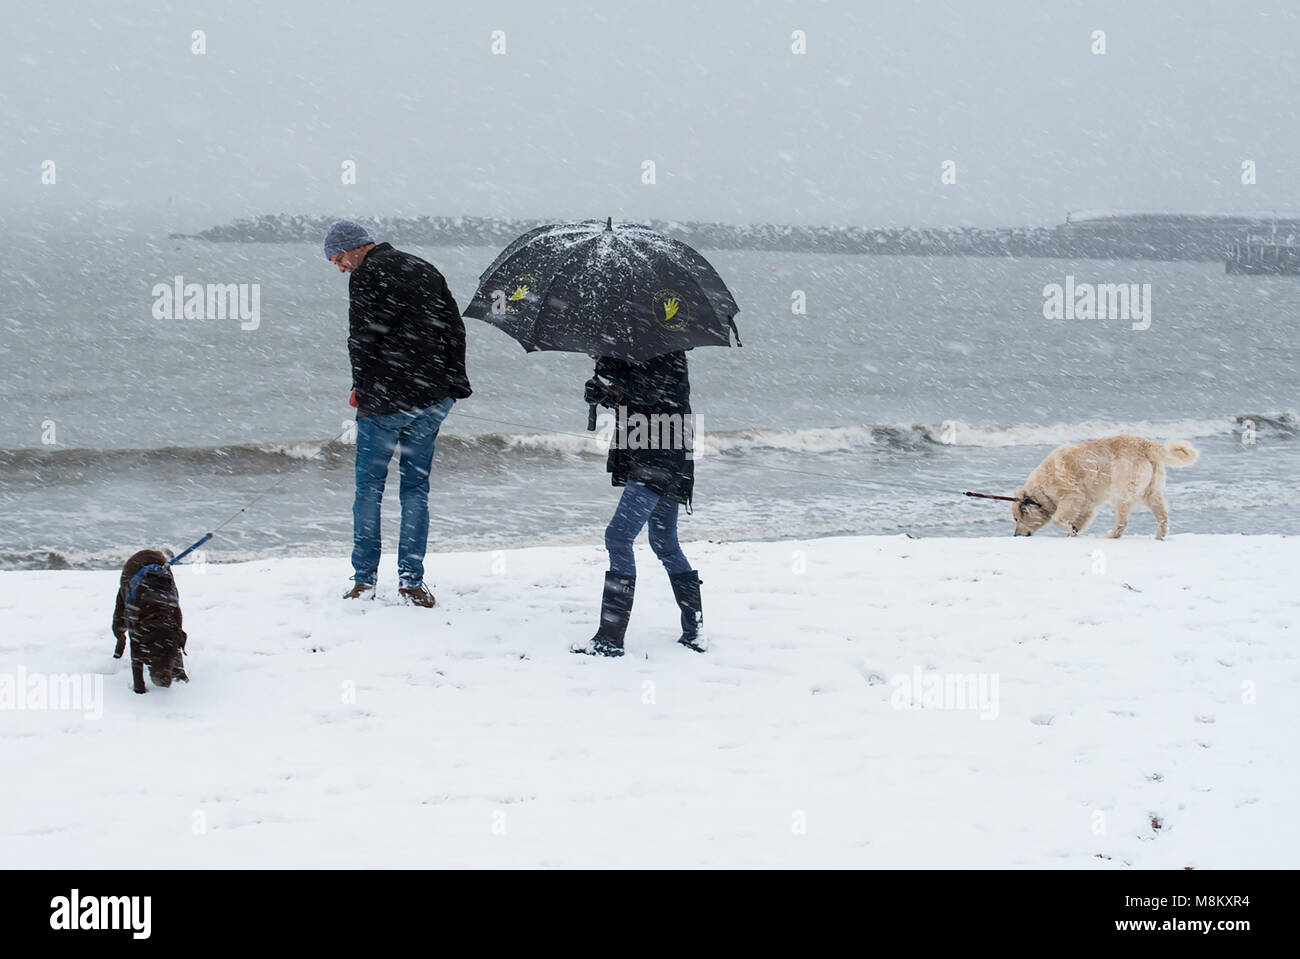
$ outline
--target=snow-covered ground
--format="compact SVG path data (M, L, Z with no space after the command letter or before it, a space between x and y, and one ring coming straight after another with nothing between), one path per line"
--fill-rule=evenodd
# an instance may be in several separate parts
M132 694L127 661L110 659L115 572L0 572L0 676L15 708L40 705L34 689L51 674L104 672L103 702L78 709L0 708L0 864L8 866L337 866L644 865L1200 867L1300 865L1296 756L1300 539L1182 535L1163 541L1042 535L1027 539L847 538L686 546L701 573L712 651L704 657L675 645L676 612L666 578L645 548L626 659L609 661L570 655L567 644L593 631L605 554L595 547L431 555L427 566L440 606L434 611L395 604L394 559L386 556L378 601L345 602L346 560L301 559L179 569L178 580L190 641L190 685ZM920 708L901 708L918 676Z

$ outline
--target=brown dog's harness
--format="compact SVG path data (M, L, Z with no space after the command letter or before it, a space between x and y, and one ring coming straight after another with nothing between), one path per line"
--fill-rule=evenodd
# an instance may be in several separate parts
M141 581L147 577L152 580L150 585L157 588L165 583L167 592L174 598L178 598L171 573L169 567L156 564L150 564L140 568L128 583L128 602L133 604L137 590L141 584Z

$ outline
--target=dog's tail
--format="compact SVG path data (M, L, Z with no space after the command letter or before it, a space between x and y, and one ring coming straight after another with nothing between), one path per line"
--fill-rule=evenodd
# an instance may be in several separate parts
M1164 464L1174 468L1189 467L1197 461L1199 453L1189 442L1181 440L1168 440L1162 445L1152 443L1149 448L1149 458L1155 462Z

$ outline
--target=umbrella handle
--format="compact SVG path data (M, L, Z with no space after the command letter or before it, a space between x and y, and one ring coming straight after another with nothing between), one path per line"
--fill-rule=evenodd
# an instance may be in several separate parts
M596 431L597 415L597 406L594 404L590 404L587 425L588 431Z

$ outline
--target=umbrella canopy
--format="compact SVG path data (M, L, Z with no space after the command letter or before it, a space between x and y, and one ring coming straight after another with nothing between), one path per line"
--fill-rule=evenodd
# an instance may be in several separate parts
M500 328L529 350L577 352L641 362L662 354L707 345L729 346L738 306L713 267L689 245L640 225L593 220L538 228L513 241L481 276L478 290L463 314Z

